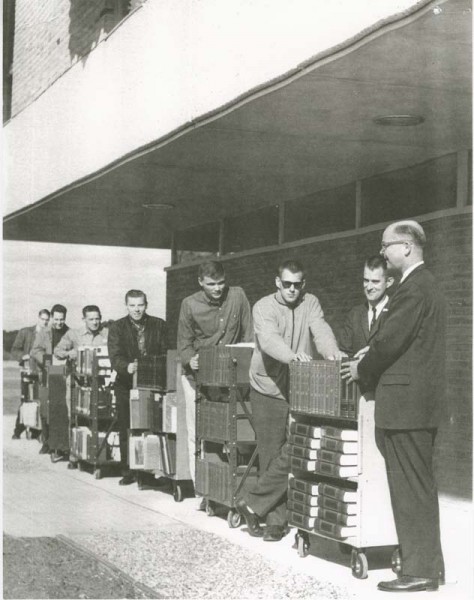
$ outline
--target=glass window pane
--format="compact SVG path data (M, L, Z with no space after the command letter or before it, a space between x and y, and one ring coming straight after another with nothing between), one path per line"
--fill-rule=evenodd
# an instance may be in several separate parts
M328 190L323 190L301 200L292 201L285 204L285 224L284 241L288 242L297 240L355 228L355 183Z
M450 154L434 160L407 168L382 174L362 181L362 226L381 222L412 217L456 206L456 189L457 159L455 154Z
M274 205L226 219L224 225L224 252L229 253L242 251L260 247L274 245L278 243L278 229L279 211L278 206Z

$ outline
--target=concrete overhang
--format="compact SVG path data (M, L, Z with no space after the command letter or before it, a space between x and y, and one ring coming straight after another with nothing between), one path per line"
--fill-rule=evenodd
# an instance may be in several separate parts
M298 3L257 1L223 3L211 0L204 2L148 2L81 63L73 67L5 127L6 155L5 239L170 248L171 232L269 205L295 200L310 194L471 147L471 3L465 0L438 2L371 2L361 11L359 2L302 1ZM372 119L387 114L421 115L425 122L414 127L382 127ZM150 211L146 204L170 204L175 208Z

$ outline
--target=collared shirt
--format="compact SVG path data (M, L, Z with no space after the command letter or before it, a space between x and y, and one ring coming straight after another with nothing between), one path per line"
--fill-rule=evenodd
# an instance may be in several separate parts
M389 298L387 294L385 294L385 295L381 301L375 306L375 319L376 321L379 317L383 309L386 305L388 302ZM368 308L368 319L369 329L372 322L373 316L373 308L369 303Z
M424 261L422 260L408 268L403 274L400 280L399 285L406 279L411 272L421 265L424 264Z
M83 346L95 347L107 345L108 329L104 327L100 328L98 332L94 334L88 330L85 326L80 328L68 330L62 338L54 350L54 354L58 359L72 358L76 358L77 352L77 348Z
M228 287L221 302L210 301L202 290L186 298L182 301L178 324L177 347L183 366L188 367L191 358L198 352L201 347L230 344L241 342L253 342L252 320L249 302L242 288L238 287Z
M331 328L325 320L323 311L315 295L308 293L304 294L298 304L293 307L288 306L279 292L261 298L253 307L253 314L256 346L252 357L250 369L250 382L253 388L264 395L287 399L288 377L288 364L292 361L295 354L302 352L314 356L316 350L324 358L330 358L338 352L338 345Z
M133 327L133 330L136 336L139 351L141 358L147 355L146 347L145 332L147 320L147 316L145 313L140 321L136 321L129 317L129 319Z

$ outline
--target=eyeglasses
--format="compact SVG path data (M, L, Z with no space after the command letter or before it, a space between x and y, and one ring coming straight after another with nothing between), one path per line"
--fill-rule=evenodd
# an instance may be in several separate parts
M304 284L304 281L301 281L297 282L281 280L282 285L284 289L289 289L292 285L297 290L303 289L302 288Z
M381 245L381 252L384 252L388 247L393 245L411 243L411 241L409 240L397 240L399 241L386 242L382 242Z

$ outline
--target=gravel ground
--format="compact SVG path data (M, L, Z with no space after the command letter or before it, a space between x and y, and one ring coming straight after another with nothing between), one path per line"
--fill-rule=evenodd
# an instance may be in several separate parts
M224 598L255 599L269 598L276 599L347 599L347 593L334 585L323 583L314 578L289 569L284 569L257 554L251 554L212 534L189 528L175 528L153 532L133 532L75 536L74 540L114 564L136 580L148 586L167 598L220 599Z
M48 471L49 469L45 461L49 458L45 456L45 460L41 464L36 460L30 459L26 457L15 456L15 455L4 453L3 456L3 472L5 473L9 472L14 473L24 473L34 471L36 472L41 471ZM31 443L37 445L38 449L42 446L33 440Z
M16 538L4 535L3 542L3 597L7 599L12 598L46 599L53 598L83 599L90 598L104 599L135 598L139 599L154 597L145 595L142 591L123 577L109 569L93 558L78 552L54 538Z

